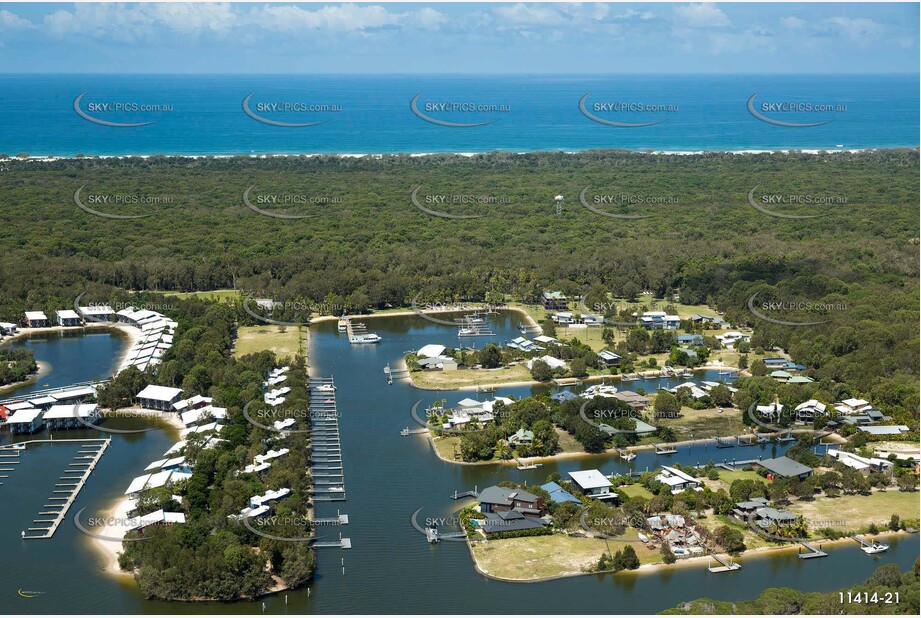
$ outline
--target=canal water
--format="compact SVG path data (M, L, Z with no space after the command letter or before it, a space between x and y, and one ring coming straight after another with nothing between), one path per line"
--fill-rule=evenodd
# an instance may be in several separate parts
M457 346L456 329L412 316L367 319L368 329L384 337L379 345L351 346L332 320L311 327L310 365L313 376L334 376L336 383L348 501L318 504L318 517L334 515L338 509L350 516L349 526L320 532L333 539L340 531L352 540L352 550L318 549L318 573L308 592L304 589L251 602L184 604L144 600L131 580L119 581L98 571L101 561L88 542L73 526L63 525L51 541L22 542L18 531L34 517L34 503L44 495L34 487L50 490L58 468L68 461L66 452L27 451L20 467L0 490L4 504L22 493L23 503L0 511L0 550L7 568L5 608L20 613L260 613L264 601L267 614L340 613L500 613L514 607L514 613L654 613L699 596L732 601L756 597L766 587L786 586L804 590L831 590L863 581L880 563L893 562L907 570L919 553L916 537L893 541L890 551L875 559L861 553L855 543L830 549L828 558L802 561L793 553L763 557L742 557L742 570L712 575L700 564L644 574L589 575L531 584L496 582L477 573L464 543L431 544L410 524L413 513L422 508L418 518L447 517L470 501L452 501L450 494L507 480L541 484L550 473L597 467L608 474L672 463L688 464L779 455L785 448L775 445L718 449L703 445L685 446L675 455L659 456L645 451L629 464L602 455L563 460L526 472L507 465L460 466L437 459L426 436L400 436L401 428L415 426L410 410L420 398L424 404L445 397L452 403L473 393L421 391L401 381L388 386L382 368L396 363L405 352L429 343ZM119 496L133 477L168 448L174 439L161 431L113 437L113 444L73 508L97 509ZM494 341L502 342L518 336L516 314L493 316ZM531 387L500 389L496 395L528 395ZM623 388L652 390L659 381L627 383ZM17 597L17 588L45 592L32 600ZM32 454L48 458L44 464L28 463ZM477 337L477 348L490 340Z

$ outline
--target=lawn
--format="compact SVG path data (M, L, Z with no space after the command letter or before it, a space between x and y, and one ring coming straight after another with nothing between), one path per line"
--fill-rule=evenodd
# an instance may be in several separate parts
M288 357L293 359L302 348L302 327L270 325L239 327L234 345L234 356L239 358L247 354L268 350L273 352L280 358Z
M742 420L742 413L735 409L726 409L721 413L714 408L699 410L683 407L681 411L682 417L674 419L659 419L655 424L673 428L679 441L684 440L731 436L748 432Z
M654 496L650 491L640 484L635 484L631 485L626 485L615 488L619 493L623 493L630 497L635 497L639 496L648 500Z
M446 436L444 437L435 437L433 441L436 452L444 459L451 461L460 460L459 448L460 442L460 437L456 436ZM455 452L457 452L457 458L455 458Z
M801 501L795 500L786 509L804 517L811 531L826 527L847 531L861 530L873 523L878 525L888 523L892 514L896 512L902 519L919 520L919 492L902 492L891 488L884 492L875 491L870 495L843 495L837 498L819 497L811 501Z
M221 289L217 290L189 292L161 292L166 296L173 296L182 299L186 299L194 297L200 299L218 302L230 299L236 299L240 297L242 293L238 290L228 289Z
M421 371L411 372L410 376L414 385L421 388L444 389L515 382L531 382L532 378L528 369L523 363L514 366L495 369L461 369L454 371Z
M614 553L629 543L622 541L606 541L602 539L582 537L572 537L559 533L554 535L495 540L473 546L473 553L482 570L496 577L525 581L583 573L588 568L596 564L603 552L610 550ZM631 543L643 565L662 561L658 550L650 550L644 543Z

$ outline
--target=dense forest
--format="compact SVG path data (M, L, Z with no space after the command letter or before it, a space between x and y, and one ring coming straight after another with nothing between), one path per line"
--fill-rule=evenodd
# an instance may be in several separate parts
M27 379L38 370L38 366L34 358L33 352L29 349L19 348L15 349L6 347L0 349L0 386L21 382Z
M883 150L857 153L659 155L610 151L410 157L132 158L2 162L0 237L5 256L0 268L0 318L15 320L26 309L68 307L82 291L239 289L278 300L299 299L348 309L407 306L418 293L430 300L535 299L542 289L560 289L571 295L604 293L629 299L646 290L659 297L678 293L684 303L704 302L723 311L731 324L756 326L754 346L784 348L816 378L846 384L852 393L915 414L918 408L918 201L919 163L918 150ZM333 202L270 208L277 213L317 215L306 219L280 219L259 214L246 206L241 195L251 185L254 193L339 198ZM846 203L772 206L776 211L818 218L786 219L766 215L749 205L748 194L755 187L768 194L840 196ZM610 214L649 215L641 219L610 218L581 206L579 196L587 186L590 195L673 196L678 203L593 206ZM826 321L806 328L776 324L754 316L747 304L756 292L759 302L828 304L823 310L772 313L789 321ZM74 193L82 187L83 203L92 195L137 195L169 197L151 204L91 204L96 211L148 217L120 221L90 214L75 204ZM471 219L446 219L420 212L409 196L420 186L419 202L435 208L428 196L459 195L504 198L436 207L446 214L481 215ZM565 196L561 214L556 214L553 195Z
M681 604L676 608L660 613L668 615L703 614L740 615L748 614L765 615L833 615L850 614L854 615L883 614L917 615L919 611L919 563L916 559L913 569L902 574L897 564L886 564L879 566L867 580L858 586L833 592L804 592L788 588L766 588L758 599L738 602L716 601L709 599L701 599ZM876 602L866 602L866 598L876 598Z

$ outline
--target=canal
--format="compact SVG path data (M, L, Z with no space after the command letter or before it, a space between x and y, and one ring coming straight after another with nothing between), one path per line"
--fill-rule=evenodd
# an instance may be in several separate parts
M6 505L22 494L24 503L0 510L0 551L8 568L5 587L8 611L27 613L259 613L265 601L267 614L340 613L463 613L467 614L654 613L699 596L733 601L756 597L766 587L791 587L803 590L831 590L863 581L880 563L895 562L905 571L919 554L915 536L893 541L891 550L877 559L864 555L854 543L830 549L828 559L799 560L794 553L742 558L743 568L733 573L711 574L700 564L643 574L589 575L532 584L493 581L477 573L464 543L431 544L411 526L411 514L421 508L420 517L448 516L468 502L450 500L451 493L507 481L541 483L552 473L591 467L610 473L674 463L690 464L782 454L783 446L767 445L722 449L701 445L681 447L676 455L661 456L645 451L629 464L603 456L561 460L525 472L508 465L464 466L438 460L426 436L400 436L400 429L414 424L410 411L416 400L425 404L446 397L450 404L473 393L421 391L399 381L388 386L382 370L388 362L393 366L405 352L429 343L457 346L456 329L413 316L367 319L368 329L384 337L378 345L351 346L332 320L311 326L310 364L312 376L334 376L336 383L348 501L318 504L318 517L332 516L339 509L350 516L350 524L340 530L352 540L352 550L318 549L318 573L308 592L304 589L251 602L188 604L145 601L131 580L115 579L99 571L103 560L73 526L62 526L51 541L22 542L18 531L34 517L35 485L48 490L67 456L44 447L23 456L21 466L0 489L0 498ZM175 439L164 431L113 436L113 442L74 508L99 509L115 500L147 463L159 457ZM506 341L517 336L518 315L504 313L493 317L494 341ZM528 396L531 387L500 388L496 395ZM653 390L659 381L629 383L624 388ZM34 599L17 598L17 588L44 592ZM476 338L478 348L489 340Z

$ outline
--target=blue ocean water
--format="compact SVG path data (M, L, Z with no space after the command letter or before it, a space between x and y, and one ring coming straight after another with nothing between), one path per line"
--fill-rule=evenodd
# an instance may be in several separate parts
M0 153L61 156L149 154L206 155L285 153L408 153L563 150L570 151L600 148L673 151L917 147L919 143L919 79L917 75L759 75L491 76L115 75L6 75L0 75ZM80 93L79 111L104 123L153 123L131 127L105 126L79 116L73 104ZM769 120L819 126L781 126L756 118L746 106L755 93L754 110ZM613 126L591 119L579 109L583 96L585 111L603 121L654 125L635 127ZM436 122L428 122L414 114L409 103L418 95L416 109ZM249 110L268 124L245 114L242 102L250 93ZM443 126L437 122L480 124L472 127ZM276 126L270 122L312 124L300 127ZM151 111L135 106L159 106Z

